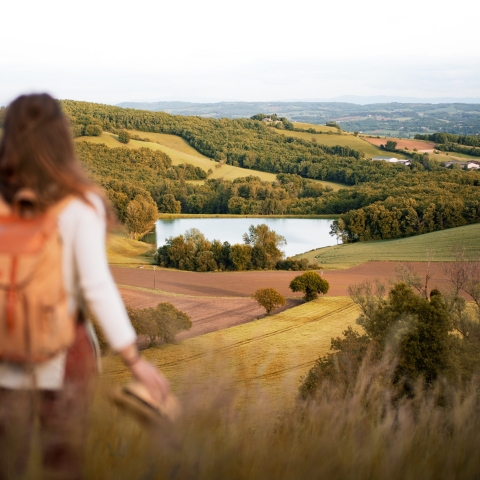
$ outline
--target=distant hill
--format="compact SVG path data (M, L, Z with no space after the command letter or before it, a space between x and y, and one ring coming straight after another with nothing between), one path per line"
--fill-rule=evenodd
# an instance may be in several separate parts
M170 102L129 102L119 103L120 107L164 112L176 115L196 116L215 118L248 118L258 113L273 114L286 117L291 121L315 124L323 124L334 119L345 131L357 131L369 134L404 137L409 138L419 133L430 133L442 131L458 134L475 135L480 133L480 98L436 98L426 99L403 97L390 97L384 96L366 97L344 96L330 101L280 102L234 102L198 103L174 101Z

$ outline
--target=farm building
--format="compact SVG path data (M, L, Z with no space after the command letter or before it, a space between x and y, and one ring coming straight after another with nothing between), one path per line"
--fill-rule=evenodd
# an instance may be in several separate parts
M406 159L399 159L392 157L380 156L376 156L371 159L374 161L384 161L390 163L399 163L404 165L407 166L411 164L410 160Z
M480 161L469 161L465 162L459 161L453 160L455 161L450 161L445 163L445 167L448 168L457 166L460 168L470 170L475 169L480 169Z

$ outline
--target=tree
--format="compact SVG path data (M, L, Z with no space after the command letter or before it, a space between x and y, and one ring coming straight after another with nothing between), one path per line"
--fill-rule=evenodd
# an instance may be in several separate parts
M160 303L154 308L136 309L126 308L133 326L137 334L147 336L151 345L153 342L164 343L170 343L174 341L175 335L181 331L190 329L192 325L190 317L183 312L177 309L170 303Z
M90 124L85 127L84 134L86 136L100 136L103 132L103 131L100 125L96 124Z
M118 141L122 143L127 144L130 142L130 134L125 130L121 130L118 134Z
M305 293L304 297L305 301L310 301L318 298L318 294L321 293L326 294L329 289L329 285L328 281L324 279L316 272L310 271L296 277L290 282L290 289L294 292L298 292L300 291Z
M160 197L158 205L159 207L159 211L163 213L181 213L181 203L175 199L175 196L171 194L165 194Z
M397 143L397 142L389 140L388 140L384 146L385 150L390 151L396 151Z
M255 259L258 263L254 266L258 268L274 268L276 262L284 257L283 252L278 248L286 245L286 241L284 237L269 229L269 227L265 224L261 224L257 226L251 225L249 228L249 232L244 234L243 238L246 245L251 245L255 250ZM252 261L253 259L253 251L252 253Z
M236 244L230 247L230 259L233 264L235 270L245 270L250 268L251 264L252 247L249 245Z
M272 288L260 288L250 296L254 299L263 307L266 309L266 314L270 315L272 311L285 305L286 301L285 297Z
M346 226L344 220L341 218L334 220L331 225L329 234L332 236L335 236L337 241L337 245L340 238L344 241L344 231Z
M137 240L147 233L151 231L154 227L158 217L158 211L155 203L153 203L147 198L141 195L137 195L134 200L130 201L127 207L126 220L126 226L128 231L132 237Z

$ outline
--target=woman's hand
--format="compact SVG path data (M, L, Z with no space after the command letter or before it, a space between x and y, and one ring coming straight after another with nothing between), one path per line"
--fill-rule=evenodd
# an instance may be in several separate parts
M139 381L144 385L155 400L162 401L169 395L170 391L169 382L162 373L149 362L140 357L136 344L131 344L123 349L120 354L124 361L131 371L134 378Z
M142 358L140 358L129 367L135 379L139 381L144 385L155 400L162 401L170 394L170 386L168 381L164 375L155 367L150 363Z

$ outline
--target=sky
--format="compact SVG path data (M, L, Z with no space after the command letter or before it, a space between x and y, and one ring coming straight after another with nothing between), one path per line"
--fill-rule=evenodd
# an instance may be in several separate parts
M11 0L2 6L2 26L0 30L0 105L6 104L21 93L46 91L61 99L72 99L114 104L129 101L158 101L173 100L198 102L319 100L345 95L382 95L426 98L439 97L480 97L480 54L477 21L480 10L480 2L457 0L447 6L432 0L388 2L384 0L344 1L299 0L295 2L263 0L189 0L163 1L83 0L79 2L52 0Z

